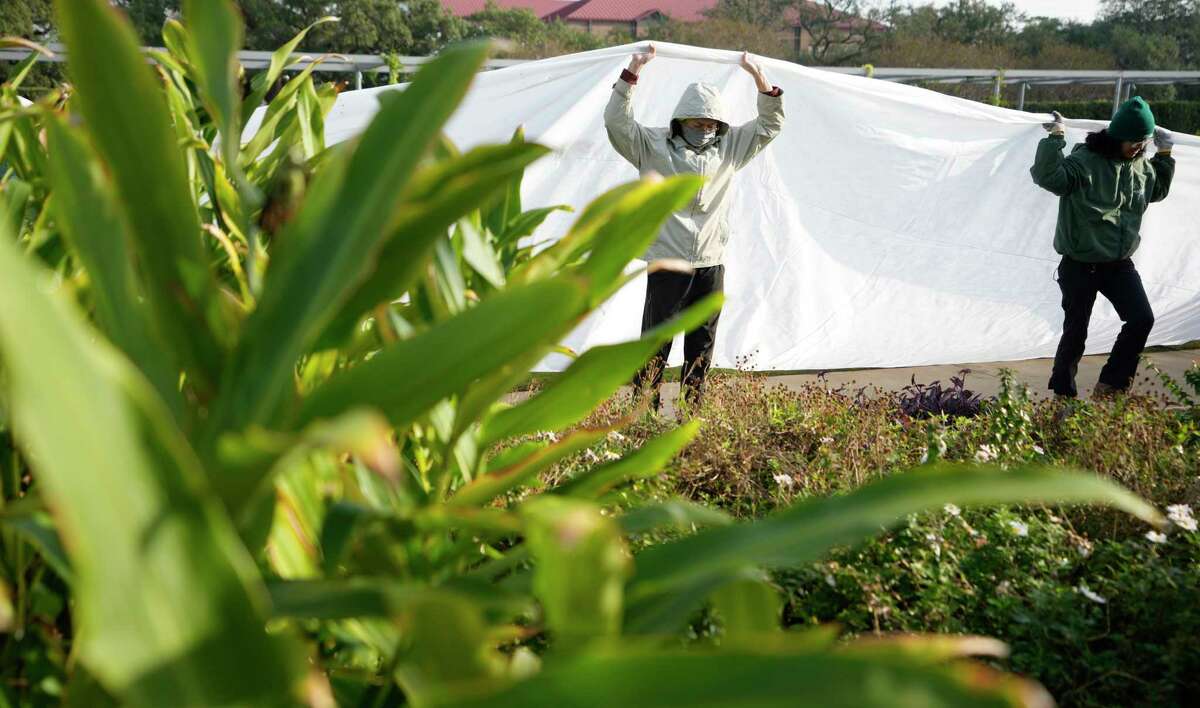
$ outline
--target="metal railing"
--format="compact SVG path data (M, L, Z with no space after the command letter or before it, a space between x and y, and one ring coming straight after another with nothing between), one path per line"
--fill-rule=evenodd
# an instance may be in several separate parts
M991 84L998 99L1003 85L1018 85L1017 109L1024 109L1026 93L1030 86L1113 85L1114 109L1131 95L1136 85L1200 84L1200 71L1014 70L848 67L814 67L826 71L903 83ZM300 71L319 60L321 72L353 73L355 88L361 88L363 74L388 72L394 64L404 71L410 72L431 61L432 57L420 56L389 57L385 55L353 54L326 54L298 52L292 56L298 60L287 71ZM273 52L248 50L238 52L238 59L247 70L261 70L269 66ZM0 48L0 61L22 61L32 52L21 47ZM491 59L484 64L487 70L509 67L530 61L517 59ZM48 48L55 53L53 57L39 55L39 61L62 62L66 60L66 49L60 44L51 44Z

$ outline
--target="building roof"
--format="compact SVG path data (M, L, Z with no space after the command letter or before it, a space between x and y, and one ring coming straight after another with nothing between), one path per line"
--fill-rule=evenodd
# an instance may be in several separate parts
M658 13L677 20L691 22L705 19L703 13L716 5L718 0L587 0L563 19L580 20L613 21L633 21Z
M551 19L589 0L490 0L498 7L502 9L528 9L541 19ZM481 12L485 10L488 0L442 0L443 4L451 14L460 17L467 17Z

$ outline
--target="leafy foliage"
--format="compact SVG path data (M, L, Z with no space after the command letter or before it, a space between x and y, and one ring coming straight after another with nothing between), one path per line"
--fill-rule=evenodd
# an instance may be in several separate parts
M327 26L301 28L262 76L241 87L233 54L244 31L229 1L191 0L166 25L156 67L144 62L133 27L105 0L59 0L59 27L70 52L73 89L22 108L15 99L22 72L0 94L0 358L2 368L0 620L14 627L1 646L6 662L5 698L22 704L127 705L455 705L527 703L532 694L601 704L692 705L699 695L768 705L795 705L797 683L830 676L811 704L894 705L898 685L915 705L1018 705L1041 695L1030 683L960 658L972 651L949 639L914 640L903 647L835 643L831 631L785 634L777 621L781 600L761 569L811 561L943 503L1100 502L1161 526L1163 518L1149 503L1095 475L1025 463L1008 469L946 464L894 475L843 495L806 501L752 524L678 501L623 506L615 498L653 476L700 434L700 422L670 428L544 488L552 468L618 434L637 414L588 421L662 343L711 315L721 299L705 300L642 338L585 353L551 385L519 401L508 396L566 334L634 276L626 267L653 241L662 222L695 195L699 177L639 181L600 195L555 244L535 252L528 239L554 207L526 210L519 199L521 174L545 149L522 139L461 153L440 134L488 53L486 44L455 45L427 64L404 90L383 94L375 121L354 141L327 148L322 127L334 94L305 70L269 99L254 130L242 131L306 34ZM725 638L701 646L680 646L687 621L711 603L723 615ZM631 555L632 543L663 529L702 527Z

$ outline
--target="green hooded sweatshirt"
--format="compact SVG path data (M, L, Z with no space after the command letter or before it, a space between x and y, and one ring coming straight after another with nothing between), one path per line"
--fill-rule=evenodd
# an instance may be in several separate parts
M1107 157L1093 151L1084 144L1076 145L1069 156L1062 155L1066 142L1063 136L1053 134L1040 141L1031 174L1037 185L1061 197L1054 246L1057 252L1078 261L1092 263L1117 261L1130 257L1139 246L1141 221L1149 203L1164 200L1169 193L1176 162L1170 155L1157 155L1149 160L1141 156L1131 160Z

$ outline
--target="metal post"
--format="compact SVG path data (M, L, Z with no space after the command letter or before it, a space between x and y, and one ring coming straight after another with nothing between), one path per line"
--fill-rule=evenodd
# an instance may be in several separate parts
M355 74L355 90L362 90L362 71L356 69Z
M1120 106L1123 87L1123 76L1118 76L1115 83L1115 87L1112 113L1115 115Z
M1136 89L1136 84L1131 81L1126 83L1125 95L1124 100L1127 101L1133 96Z
M1019 86L1017 106L1017 110L1024 110L1025 103L1028 86L1028 82L1021 82Z
M1000 105L1002 84L1001 82L1001 78L999 75L995 77L993 84L993 101L994 105Z

